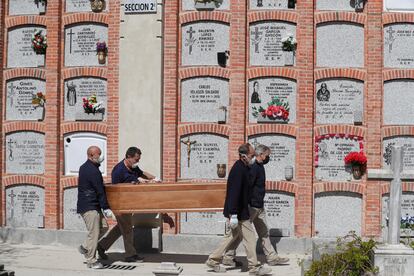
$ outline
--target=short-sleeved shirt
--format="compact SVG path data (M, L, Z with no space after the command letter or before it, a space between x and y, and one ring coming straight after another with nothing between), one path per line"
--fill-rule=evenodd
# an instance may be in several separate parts
M131 170L130 170L125 166L124 161L126 159L123 159L113 168L111 176L112 176L112 182L113 184L122 183L134 183L138 182L138 178L143 176L143 171L138 167Z

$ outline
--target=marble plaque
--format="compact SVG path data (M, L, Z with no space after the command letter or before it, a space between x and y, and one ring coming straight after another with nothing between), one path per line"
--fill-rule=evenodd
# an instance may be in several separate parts
M35 0L9 0L9 14L10 16L19 15L37 15L41 13L44 13L45 9L45 3L40 1L36 2Z
M17 132L6 135L6 139L5 143L6 149L6 173L11 174L43 174L45 165L45 135L40 133L29 131Z
M317 67L364 67L364 28L362 25L351 23L335 22L318 24L316 30L316 51Z
M345 166L344 159L349 152L359 152L361 148L360 142L356 139L347 138L337 136L339 137L335 137L325 138L316 143L318 149L317 156L318 160L318 164L316 167L316 179L319 181L348 181L352 180L352 172L350 167Z
M414 53L411 46L414 42L414 24L409 23L397 24L392 24L384 26L384 67L393 68L414 68Z
M107 150L107 140L105 136L96 133L90 132L80 132L78 133L71 133L64 136L64 159L65 175L78 175L79 169L82 164L86 162L87 158L87 149L91 146L98 146L101 150L102 154L105 158L103 162L99 168L103 175L106 176L107 158L106 154Z
M256 117L254 115L254 107L258 110L261 106L264 110L268 107L268 103L275 97L289 104L289 116L287 122L290 123L296 123L296 94L297 88L296 81L284 78L275 78L261 78L249 80L249 122L254 123L263 118L260 114Z
M292 2L294 1L290 0L249 0L250 4L249 6L251 10L274 9L286 9L291 8L289 4L287 3ZM294 7L295 6L291 7L294 8Z
M317 0L316 3L316 9L319 10L329 10L336 11L334 10L341 11L355 11L355 0Z
M384 2L384 6L386 10L391 11L414 11L414 0L406 0L402 1L390 0L385 0Z
M43 27L30 25L26 25L28 26L13 28L8 31L7 65L8 68L25 67L40 67L45 65L45 55L41 54L37 54L32 48L32 44L31 40L33 35L40 30L42 30L42 34L46 36L46 29Z
M195 5L195 1L193 0L182 0L182 10L185 11L196 10ZM222 3L217 4L214 9L215 10L229 10L230 8L230 1L232 0L222 0Z
M197 65L218 65L217 53L229 50L229 37L230 27L226 24L208 21L187 24L182 26L182 66Z
M224 235L225 231L226 218L224 217L222 212L185 212L180 214L180 234L193 234L216 235Z
M65 29L65 66L103 66L106 64L99 64L97 55L96 50L96 42L106 42L108 46L108 30L107 26L93 23L87 24L80 24L72 25L66 28ZM109 52L113 49L108 49Z
M229 105L229 80L209 77L198 77L196 78L186 79L181 82L181 122L218 122L220 118L218 117L223 113L227 114L227 108Z
M404 147L404 151L403 164L404 169L414 170L414 136L395 136L393 137L387 138L383 140L383 167L389 169L387 168L391 168L391 146L395 145Z
M258 23L252 23L249 28L250 38L250 65L255 66L285 66L284 52L282 49L282 39L286 37L290 34L296 37L296 25L292 23L277 21L261 21Z
M363 115L364 97L363 93L364 89L364 83L360 81L348 79L327 79L323 80L317 81L315 94L316 104L316 124L354 124L355 119L354 117L356 112Z
M83 98L88 98L93 95L96 95L97 101L102 103L103 106L106 110L107 104L107 80L93 77L80 77L82 78L67 79L64 84L65 88L65 94L64 98L65 104L65 108L64 113L66 121L74 121L77 113L84 113L83 104ZM104 118L106 118L106 112L104 112Z
M294 194L278 191L279 192L267 191L264 200L265 205L267 225L272 235L272 229L276 229L276 233L289 236L294 236L295 209L295 199Z
M229 170L228 163L228 139L224 137L212 134L204 133L202 134L196 134L185 136L180 138L181 158L180 164L181 170L181 178L188 179L194 178L207 179L214 179L225 178L227 175ZM224 174L220 174L218 168L221 163L226 166Z
M384 89L383 112L383 121L384 125L414 125L414 81L409 79L397 79L399 80L389 81L384 83Z
M78 12L92 12L91 5L91 1L89 0L66 0L66 6L65 10L67 13ZM105 6L104 11L107 11L109 4L108 6L108 1Z
M46 96L45 92L46 90L46 82L43 80L31 78L21 78L7 81L6 86L7 93L6 106L6 120L39 120L43 119L43 107L36 105L32 105L32 98L36 93L41 92Z
M44 227L45 203L45 198L44 189L37 186L26 184L22 184L6 188L6 226L17 227L42 228Z
M84 221L81 216L77 212L77 199L78 191L77 187L73 188L68 188L64 190L63 208L64 215L64 229L67 230L79 230L83 231L86 230L86 229Z
M414 193L412 192L404 192L403 191L401 201L402 199L401 206L401 216L404 218L408 216L410 217L414 217ZM385 194L382 198L382 222L383 236L386 237L388 230L388 225L387 221L389 218L389 194ZM404 232L409 233L413 231L411 229L411 231L407 229L401 229L401 236L405 236Z
M285 170L284 170L286 166L292 166L294 169L294 177L295 175L295 169L296 147L296 141L295 137L285 135L281 134L266 134L264 135L260 135L249 137L249 141L254 147L258 144L262 144L268 146L271 150L270 158L270 162L265 166L267 180L285 180Z
M336 192L328 192L320 193L315 195L315 232L317 233L317 237L325 238L334 238L347 235L351 231L355 231L357 235L361 235L362 205L362 198L360 194L349 192L342 192L338 191Z

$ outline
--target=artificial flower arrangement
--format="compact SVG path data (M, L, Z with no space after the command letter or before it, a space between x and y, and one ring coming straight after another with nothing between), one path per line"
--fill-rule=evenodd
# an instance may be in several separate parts
M108 49L106 43L107 42L97 42L96 45L96 51L97 53L104 52L102 53L106 54L108 53Z
M83 98L83 104L84 112L88 114L93 113L91 114L99 113L103 113L104 108L102 102L99 102L98 104L97 100L96 95L93 95L88 98Z
M44 107L46 100L46 99L45 95L41 92L37 92L36 94L32 94L32 106L33 104L35 109L39 107Z
M282 50L285 51L296 51L297 46L297 42L293 35L291 34L287 34L287 37L285 37L281 40L282 42Z
M364 173L366 169L367 162L367 158L363 151L359 151L361 152L351 152L344 158L345 164L352 167L352 173L355 179L360 179L361 177Z
M42 30L38 30L32 37L32 48L36 53L37 54L45 54L48 46L47 43L47 36L42 34Z
M273 97L271 101L266 104L268 105L266 109L261 106L257 107L252 107L253 112L252 113L253 116L257 118L260 114L263 118L267 118L275 120L277 119L281 119L285 121L289 120L289 112L290 108L288 103L283 101L276 97Z

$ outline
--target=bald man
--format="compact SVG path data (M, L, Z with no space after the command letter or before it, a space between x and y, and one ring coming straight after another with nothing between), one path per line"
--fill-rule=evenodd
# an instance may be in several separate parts
M106 196L102 175L99 168L104 159L99 147L95 146L90 146L87 151L87 161L79 168L78 187L77 214L78 212L84 220L88 233L87 238L83 245L79 245L79 252L85 256L88 268L97 269L103 268L103 265L97 261L95 257L99 238L103 236L108 229L108 225L101 210L103 210L106 217L113 217L113 213L110 209Z

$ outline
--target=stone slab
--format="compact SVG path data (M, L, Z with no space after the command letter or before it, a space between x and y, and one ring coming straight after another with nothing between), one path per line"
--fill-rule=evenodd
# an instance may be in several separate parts
M285 173L284 168L287 166L292 166L294 171L293 175L295 180L295 171L296 149L296 140L293 136L281 135L268 134L264 135L253 136L249 137L249 142L253 145L262 144L270 147L271 151L270 157L270 161L265 167L267 180L285 180Z
M185 212L180 214L180 234L193 234L216 235L224 235L225 231L226 218L224 217L222 212Z
M364 67L364 29L362 25L352 23L334 22L330 22L328 23L322 23L317 25L316 32L316 63L318 67Z
M83 104L83 98L88 98L93 95L96 95L97 101L102 103L103 106L106 110L107 104L107 81L104 79L92 77L80 77L78 78L68 79L64 81L65 93L64 98L65 104L64 115L65 121L75 121L77 113L84 113ZM106 112L104 112L104 119L106 119Z
M414 275L414 250L410 248L403 245L394 246L390 245L384 245L374 249L374 265L378 267L379 271L378 276L409 276Z
M348 79L326 79L317 81L315 94L316 104L316 124L354 124L355 118L355 111L363 114L364 100L364 82Z
M230 27L226 24L209 21L204 21L200 22L187 24L182 26L182 66L199 65L218 65L217 52L223 52L230 50L229 37Z
M398 80L389 81L384 83L384 89L383 112L383 123L386 125L414 125L414 108L412 103L414 102L414 81L407 79L400 79Z
M78 191L77 187L73 188L70 188L64 189L63 200L63 207L64 225L64 229L67 230L75 230L86 231L86 229L84 221L81 216L77 212L77 199Z
M219 179L217 164L222 164L226 165L226 171L225 175L226 177L229 171L228 158L228 139L224 137L216 135L203 133L204 134L193 134L185 137L181 137L180 141L180 150L181 162L180 160L181 176L182 179ZM188 138L190 138L191 148L190 157L190 161L188 164L188 146L183 142L188 142Z
M348 192L323 192L315 195L315 231L318 237L335 238L339 236L344 236L350 232L348 231L355 231L356 235L361 235L362 209L362 198L359 194Z
M258 109L260 107L266 109L268 105L266 104L269 102L275 97L285 102L289 103L289 114L288 123L296 123L296 106L297 86L296 82L290 79L282 78L258 78L249 80L249 122L254 123L263 118L261 115L254 117L252 108L255 107Z
M195 5L195 1L193 0L183 0L182 3L182 10L185 11L192 11L196 10ZM229 10L230 8L230 0L222 0L222 3L219 5L215 6L214 10Z
M350 152L360 152L360 145L358 140L342 137L344 138L336 137L331 137L329 138L325 138L315 144L318 148L318 164L316 168L316 179L320 181L348 181L353 180L352 175L351 168L345 166L344 159Z
M414 42L414 24L410 23L400 23L396 24L389 24L384 27L384 67L389 68L414 68L414 53L412 50L411 46Z
M217 123L221 118L224 112L224 122L227 118L227 107L229 106L229 81L225 79L214 78L210 77L198 77L183 80L181 83L181 122L213 122ZM221 109L219 108L224 106L226 110Z
M249 28L250 62L251 66L285 66L284 52L282 49L282 39L286 37L290 34L296 37L296 25L291 23L280 21L261 21L258 23L254 23L250 24Z
M65 8L66 13L81 12L92 12L90 1L91 0L66 0L65 3L66 3ZM104 11L108 11L108 4L106 4L105 7Z
M6 226L21 227L40 228L44 227L45 201L44 189L37 186L27 184L17 185L6 188Z
M289 0L249 0L249 8L252 10L260 10L279 9L288 9L288 4Z
M30 131L26 131L22 132L16 132L6 135L6 173L15 174L43 174L45 165L45 138L44 134Z
M414 1L412 0L399 1L391 0L388 0L384 1L384 6L386 10L395 11L414 11Z
M45 55L41 54L36 54L32 47L32 36L41 29L43 36L47 34L46 30L44 27L29 25L26 25L15 28L8 30L7 60L7 68L28 67L41 67L45 65Z
M266 216L267 224L269 229L270 235L275 236L294 236L295 212L295 199L294 194L283 192L267 191L264 200L265 204Z
M43 80L31 78L22 78L18 79L14 79L7 81L6 86L7 93L6 106L6 120L43 120L43 107L39 107L32 104L32 100L33 96L38 92L42 92L46 97L46 82Z
M355 0L317 0L316 3L316 9L319 10L329 10L348 11L355 11Z
M391 159L391 146L395 145L404 147L403 169L412 170L414 169L414 136L394 136L383 140L383 168L390 169Z
M41 11L44 11L45 7L44 3L40 1L39 0L37 4L35 0L9 0L9 14L10 16L21 15L37 15L41 13Z
M99 64L97 55L96 50L96 42L106 42L108 47L108 27L105 25L93 23L89 23L87 24L79 24L71 25L65 28L65 66L105 66L105 64ZM108 52L109 51L113 50L108 48Z

